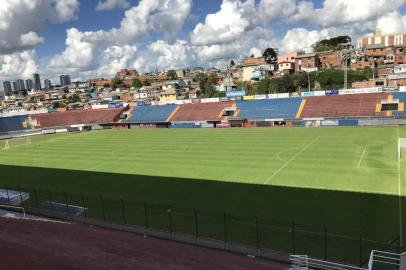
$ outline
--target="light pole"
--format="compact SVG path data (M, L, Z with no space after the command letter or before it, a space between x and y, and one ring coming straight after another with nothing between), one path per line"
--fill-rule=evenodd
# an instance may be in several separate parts
M312 91L311 90L310 74L310 73L311 72L307 71L308 81L308 92Z

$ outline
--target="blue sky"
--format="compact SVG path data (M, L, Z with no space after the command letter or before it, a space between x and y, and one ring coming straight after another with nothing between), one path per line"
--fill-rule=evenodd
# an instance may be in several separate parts
M267 47L277 47L281 53L305 49L311 50L312 45L319 40L345 34L351 35L354 40L377 29L390 33L406 31L406 0L390 0L380 1L358 0L169 0L16 0L12 2L0 1L0 81L31 77L33 72L40 72L43 78L57 78L59 74L71 74L73 78L82 79L98 77L111 77L119 68L135 68L143 73L150 70L202 66L225 66L231 59L238 60L250 54L259 55Z

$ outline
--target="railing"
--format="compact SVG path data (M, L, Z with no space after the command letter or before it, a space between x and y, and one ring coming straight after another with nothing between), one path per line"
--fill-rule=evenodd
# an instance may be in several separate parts
M374 269L374 265L377 264L387 266L391 269L399 269L400 265L400 255L395 253L381 251L373 250L371 254L368 266L369 270L373 270Z
M289 254L307 254L318 259L337 261L353 265L361 265L369 256L371 250L384 250L397 252L399 243L380 239L372 239L356 233L342 234L337 229L317 224L310 225L245 216L241 216L230 213L213 212L196 209L191 209L131 201L120 199L110 199L102 197L93 197L63 192L42 191L35 189L21 189L21 186L10 189L23 191L30 194L29 199L21 204L28 213L33 215L67 220L121 230L194 244L206 247L222 249L243 254L247 254L263 258L283 257L285 262L289 262ZM84 210L82 214L75 217L71 206L79 207ZM385 249L389 242L391 247Z
M306 255L291 255L290 258L291 264L293 269L296 270L306 270L310 269L327 270L367 270L364 268L362 268L344 264L335 263L327 261L310 258Z
M9 205L0 204L0 209L2 209L14 211L16 210L21 212L23 216L23 218L26 218L26 212L24 207L21 207Z

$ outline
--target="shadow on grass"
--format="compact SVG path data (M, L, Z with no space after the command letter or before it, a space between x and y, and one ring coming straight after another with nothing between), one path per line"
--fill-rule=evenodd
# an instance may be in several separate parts
M52 191L55 200L63 201L65 192L69 194L70 202L74 201L74 195L85 195L90 214L101 218L100 196L103 197L106 219L120 223L123 219L130 223L145 225L145 213L142 202L161 206L148 207L147 213L149 226L167 229L170 225L174 231L194 233L198 230L201 235L221 240L225 238L252 245L257 245L282 251L307 254L312 253L318 257L334 257L335 249L351 253L348 262L358 261L359 248L366 254L370 248L360 246L360 233L363 240L370 241L371 247L379 249L379 245L394 239L399 233L399 198L395 196L348 192L235 183L207 180L185 179L165 177L106 173L57 169L0 165L0 187L20 188L31 193L31 200L33 200L32 190ZM125 202L126 213L123 218L121 199ZM42 202L49 198L45 193L39 197ZM198 212L198 228L196 228L195 208ZM169 215L167 208L174 209ZM78 197L76 204L81 204ZM226 222L223 221L226 212Z

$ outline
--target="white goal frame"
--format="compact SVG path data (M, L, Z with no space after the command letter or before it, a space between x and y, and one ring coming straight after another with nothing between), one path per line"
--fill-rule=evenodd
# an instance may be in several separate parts
M406 158L406 142L406 138L398 138L398 159L401 160ZM402 152L404 152L405 151L404 155ZM404 148L405 150L403 150Z
M3 148L5 150L9 150L11 148L10 145L10 140L5 140L5 144ZM24 144L20 144L23 145L31 145L32 143L31 138L32 137L28 136L24 138L26 138L26 140ZM24 137L20 137L18 138L22 138Z
M406 142L406 138L400 138L399 135L399 129L397 129L398 139L398 158L397 162L398 178L398 189L399 195L398 193L399 201L399 230L400 244L402 247L403 243L404 232L403 229L403 220L402 210L403 212L402 205L402 188L401 169L401 161L406 158ZM405 154L402 154L402 152L405 152Z

